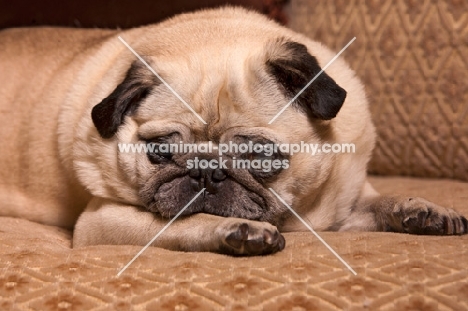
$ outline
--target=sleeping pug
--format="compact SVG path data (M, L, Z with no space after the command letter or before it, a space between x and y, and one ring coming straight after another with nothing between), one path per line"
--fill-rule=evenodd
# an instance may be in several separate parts
M144 245L192 200L197 197L155 242L154 246L183 251L207 251L238 255L253 255L273 253L284 249L285 241L280 232L305 230L270 188L317 230L352 231L388 231L421 234L453 235L467 233L467 220L455 211L418 198L379 195L366 180L366 167L374 146L375 134L362 84L344 61L339 58L295 99L292 105L269 124L270 120L336 55L324 46L277 24L258 14L238 8L223 8L180 15L159 24L125 31L46 28L5 30L0 33L0 134L3 145L0 155L0 215L18 217L51 225L74 227L74 247L99 244L127 244ZM192 166L194 159L210 161L219 158L216 147L234 142L240 144L274 145L304 143L317 145L351 143L355 145L355 153L338 154L326 153L248 152L231 150L222 155L223 166L205 167ZM196 145L211 144L213 152L173 152L159 148L143 152L123 152L118 148L123 144L157 146L183 143ZM280 161L268 170L256 167L235 168L232 164L238 159ZM119 40L118 35L140 55L140 60Z

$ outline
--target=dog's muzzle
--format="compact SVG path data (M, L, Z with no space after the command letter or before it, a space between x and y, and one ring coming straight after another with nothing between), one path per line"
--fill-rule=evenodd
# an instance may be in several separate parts
M222 169L212 169L208 168L206 169L194 168L189 171L189 175L191 179L190 182L192 188L195 192L199 192L201 189L206 188L207 193L215 194L219 192L219 188L227 176Z

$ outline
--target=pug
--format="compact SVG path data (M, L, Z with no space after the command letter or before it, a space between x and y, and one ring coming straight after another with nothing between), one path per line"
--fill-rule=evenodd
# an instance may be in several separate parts
M307 87L303 89L335 55L331 50L258 14L244 9L228 7L180 15L155 25L122 31L118 30L45 28L4 30L0 32L0 134L3 144L0 160L0 215L24 218L49 225L74 228L73 247L99 244L146 245L173 217L179 217L153 242L153 246L182 251L207 251L235 255L257 255L274 253L286 247L282 232L307 230L284 203L290 206L317 231L387 231L420 234L455 235L467 233L467 219L457 212L416 197L380 196L366 180L366 167L374 146L375 132L362 84L343 59L338 58ZM210 161L219 159L216 147L234 142L238 144L276 145L303 142L316 145L352 143L356 152L343 154L328 153L246 152L231 150L222 155L223 166L201 167L190 166L195 159ZM143 152L123 152L118 148L123 144L154 146L183 143L199 146L209 144L215 148L208 152L172 152L158 148ZM279 162L269 170L256 167L233 167L238 159ZM295 97L294 102L271 122L272 118Z

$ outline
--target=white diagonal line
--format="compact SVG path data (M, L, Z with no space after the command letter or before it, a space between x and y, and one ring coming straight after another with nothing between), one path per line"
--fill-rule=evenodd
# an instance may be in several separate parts
M306 90L315 80L317 78L338 58L342 52L344 52L349 46L356 38L357 37L353 37L348 43L345 47L344 47L326 64L317 75L315 75L311 81L302 89L298 92L298 94L289 101L288 104L283 107L268 123L269 124L273 123L279 116L281 114Z
M191 106L181 97L178 94L153 68L138 54L132 49L122 37L118 36L119 40L145 65L174 95L204 124L207 124L203 118L195 112Z
M347 268L355 275L357 275L357 273L339 256L313 229L306 221L284 201L272 188L268 189L289 209L306 227L324 244Z
M149 242L144 246L142 250L140 250L126 266L122 268L118 274L117 275L118 277L136 260L153 242L171 225L185 210L187 208L204 192L206 188L203 188L199 193L178 212Z

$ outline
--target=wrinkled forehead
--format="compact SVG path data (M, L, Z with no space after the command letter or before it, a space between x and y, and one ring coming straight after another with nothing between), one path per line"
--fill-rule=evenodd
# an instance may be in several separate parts
M311 55L305 45L282 38L275 38L265 42L257 40L223 45L218 42L203 47L191 48L185 53L178 51L172 55L149 52L143 55L151 69L138 60L133 62L123 80L108 97L94 107L92 115L94 124L103 138L110 138L117 132L128 116L140 125L153 120L164 120L168 123L177 122L184 124L201 137L209 138L209 136L225 132L231 128L248 127L290 128L292 124L304 127L310 126L307 121L328 120L334 118L340 109L346 97L346 91L336 84L334 80L324 72L319 73L321 69L315 57ZM268 124L279 111L283 112L281 118L272 125ZM280 111L293 97L294 103L289 110ZM302 88L318 74L316 81L302 92ZM295 98L296 93L301 95Z
M277 91L277 86L269 77L260 59L259 51L245 47L225 48L215 51L200 51L196 53L180 55L173 58L152 58L150 62L151 66L160 76L164 81L152 90L152 95L148 97L138 110L136 115L143 121L147 121L157 117L169 120L182 118L195 128L205 125L193 112L194 110L206 123L207 131L215 130L222 131L225 126L254 126L268 123L268 105L275 108L280 106L282 100Z

